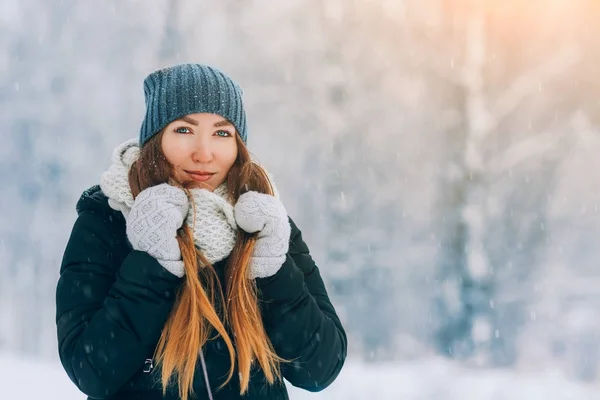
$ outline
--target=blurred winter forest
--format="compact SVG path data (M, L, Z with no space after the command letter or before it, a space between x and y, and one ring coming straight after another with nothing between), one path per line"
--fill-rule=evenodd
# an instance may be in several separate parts
M0 183L0 351L56 360L54 292L64 247L76 217L75 204L83 190L99 182L115 145L138 135L144 111L142 80L152 70L183 61L216 65L236 79L244 89L248 115L250 150L274 175L286 207L303 232L349 334L349 358L367 363L410 362L430 357L445 357L470 367L532 371L553 367L575 381L600 382L600 211L600 51L600 2L593 0L252 0L73 1L5 0L0 3Z

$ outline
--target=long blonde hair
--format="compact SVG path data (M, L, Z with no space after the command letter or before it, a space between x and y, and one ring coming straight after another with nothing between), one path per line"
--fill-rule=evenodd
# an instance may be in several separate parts
M252 364L257 360L270 384L281 379L280 363L286 361L277 355L264 329L257 298L257 289L254 281L247 278L250 258L256 241L256 234L248 234L239 228L236 243L226 266L226 301L214 268L194 245L192 230L185 223L177 235L185 268L185 282L178 293L174 306L163 330L155 352L156 365L162 368L161 379L164 395L170 382L176 378L180 397L185 400L193 393L193 381L198 354L209 339L211 327L224 339L229 352L231 366L226 380L220 387L225 386L233 377L237 355L241 393L247 392ZM167 182L172 182L172 167L166 159L160 147L163 131L153 137L142 147L139 158L132 166L129 173L129 182L134 198L145 188ZM273 194L269 178L261 167L252 161L246 146L236 133L238 153L237 158L229 173L227 180L227 192L235 203L241 194L249 190ZM234 337L234 343L226 331L226 324L230 327Z

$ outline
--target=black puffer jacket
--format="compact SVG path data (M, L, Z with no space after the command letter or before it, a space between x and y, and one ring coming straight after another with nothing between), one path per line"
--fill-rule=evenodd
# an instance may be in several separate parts
M151 358L174 301L177 288L184 281L171 274L147 253L133 250L127 240L123 215L109 207L106 196L96 186L84 192L77 205L78 217L64 254L56 294L58 340L60 359L71 380L91 399L163 399L155 368L152 373L143 372L151 368ZM272 277L257 280L265 328L279 356L296 361L282 365L283 377L293 385L311 391L319 391L328 386L340 372L346 356L346 335L327 294L319 272L296 225L292 222L292 232L289 252L281 269ZM262 371L257 366L252 372L249 391L243 397L239 395L239 381L234 377L224 389L214 392L224 381L230 366L229 356L223 340L219 338L208 342L204 349L209 379L215 399L288 399L284 384L268 385ZM198 362L194 380L195 400L208 398L201 366ZM224 261L214 264L223 284ZM178 399L176 388L169 387L166 399Z

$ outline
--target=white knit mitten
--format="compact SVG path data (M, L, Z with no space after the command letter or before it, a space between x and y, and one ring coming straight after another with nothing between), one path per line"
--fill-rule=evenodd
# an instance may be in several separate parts
M134 249L146 252L157 260L163 267L176 276L180 277L184 276L184 267L178 242L176 238L177 230L181 227L188 212L189 201L183 189L165 183L145 189L137 196L126 221L126 233Z
M264 278L274 275L281 267L285 261L288 250L291 231L287 213L282 203L275 196L250 191L241 195L234 207L234 213L236 222L240 228L249 233L258 232L255 248L250 263L249 279Z

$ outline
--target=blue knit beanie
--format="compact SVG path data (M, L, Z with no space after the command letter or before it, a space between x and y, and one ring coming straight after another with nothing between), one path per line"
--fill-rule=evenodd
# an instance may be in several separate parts
M139 142L141 147L152 137L158 133L170 123L186 115L196 113L211 113L219 115L230 121L235 127L243 142L247 142L247 133L246 118L240 86L224 73L213 67L200 64L182 64L154 71L144 79L144 88L146 108L146 113L140 132Z

